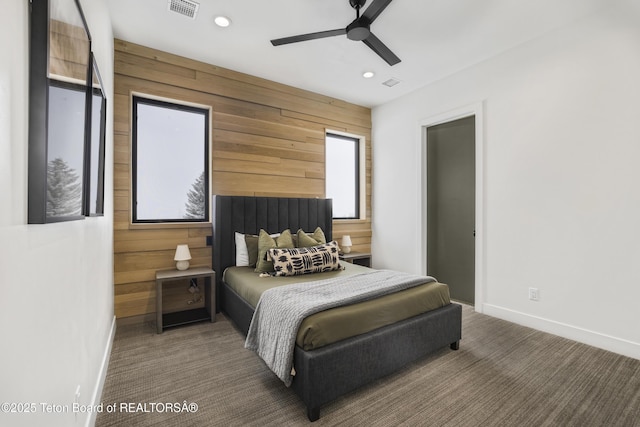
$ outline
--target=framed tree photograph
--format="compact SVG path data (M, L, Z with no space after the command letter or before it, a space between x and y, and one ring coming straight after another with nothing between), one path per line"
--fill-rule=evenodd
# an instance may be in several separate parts
M29 141L28 223L46 223L82 219L90 213L87 201L89 185L90 154L92 115L93 95L93 62L91 54L91 38L78 0L31 0L30 48Z

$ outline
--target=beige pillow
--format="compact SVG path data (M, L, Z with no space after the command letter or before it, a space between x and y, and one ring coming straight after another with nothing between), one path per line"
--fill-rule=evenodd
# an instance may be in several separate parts
M327 243L325 235L323 231L320 227L317 227L315 231L311 234L308 234L301 229L297 230L297 243L296 247L310 247L319 245Z
M291 233L289 229L285 230L277 237L271 237L265 230L261 229L258 238L258 256L255 271L258 272L270 272L274 271L272 260L268 256L268 250L274 248L292 248L294 247Z
M248 266L255 267L257 262L258 254L258 246L259 236L255 235L248 235L248 234L244 236L248 254Z

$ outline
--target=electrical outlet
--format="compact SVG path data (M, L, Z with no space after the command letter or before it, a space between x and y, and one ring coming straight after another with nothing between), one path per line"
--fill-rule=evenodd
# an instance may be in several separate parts
M530 287L528 291L529 299L530 300L535 301L539 301L540 294L539 293L539 289L537 288Z

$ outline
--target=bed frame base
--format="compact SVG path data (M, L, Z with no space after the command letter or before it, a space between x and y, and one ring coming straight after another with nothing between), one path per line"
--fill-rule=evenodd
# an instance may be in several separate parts
M307 416L310 422L317 421L320 417L320 408L318 407L310 408L312 407L307 407Z
M294 366L297 373L291 386L302 399L307 408L307 416L312 421L319 419L321 406L363 385L399 370L422 357L448 345L454 350L458 348L461 337L461 305L451 304L441 308L374 331L311 351L305 351L296 346L294 357ZM215 196L212 200L213 222L213 237L212 264L216 274L217 303L246 336L253 314L254 309L224 283L222 276L225 269L235 264L235 232L257 234L262 229L274 234L288 228L293 232L301 228L310 232L319 226L323 229L327 239L332 239L332 199L255 197L241 196Z
M294 378L291 387L301 398L307 407L307 417L311 422L319 419L321 406L364 385L400 370L409 364L448 345L453 350L458 350L461 337L461 318L462 306L453 303L446 306L376 330L311 351L305 351L296 345L294 356L294 367L297 374ZM243 334L247 333L254 309L224 283L222 293L222 306L227 315L232 319Z

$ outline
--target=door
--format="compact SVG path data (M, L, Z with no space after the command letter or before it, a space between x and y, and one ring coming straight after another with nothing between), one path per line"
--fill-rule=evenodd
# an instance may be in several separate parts
M475 298L475 116L471 116L427 128L427 264L427 274L433 276L440 282L449 285L451 298L463 302L474 304Z

